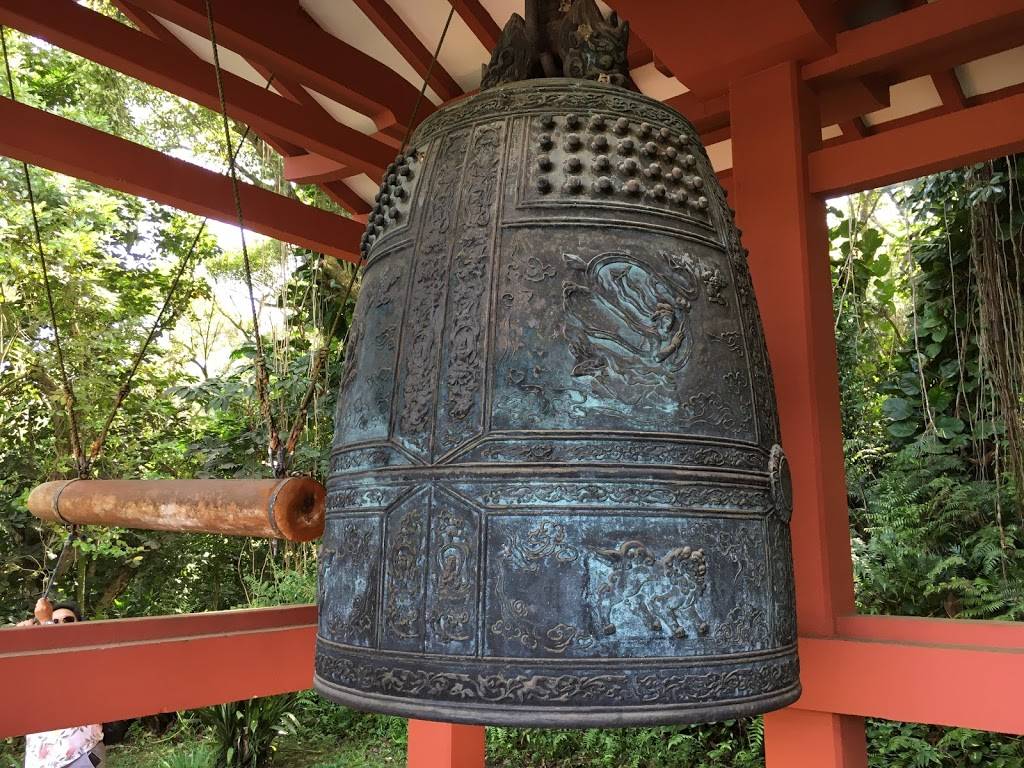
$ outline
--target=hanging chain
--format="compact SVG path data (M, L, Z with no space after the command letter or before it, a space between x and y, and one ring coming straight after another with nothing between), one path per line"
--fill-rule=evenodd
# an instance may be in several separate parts
M69 433L72 452L79 478L87 477L89 473L89 462L83 451L76 407L77 403L72 383L69 377L62 347L45 251L42 244L40 227L34 193L27 163L21 162L31 212L37 255L41 270L53 336L55 352L63 391L65 408L69 422ZM3 54L6 77L11 100L17 102L14 81L10 64L5 28L0 25L0 46Z
M252 271L245 238L244 223L235 159L232 149L230 122L228 116L211 0L205 0L208 28L212 49L213 61L228 159L230 181L241 242L245 280L247 285L256 354L254 362L256 390L262 416L267 426L268 434L268 449L270 460L275 476L280 477L286 473L286 467L280 435L277 428L270 400L270 388L252 280Z
M297 409L296 415L283 450L284 462L288 461L296 448L298 440L304 430L306 414L316 390L318 377L326 364L330 354L330 342L336 333L346 306L362 267L361 263L356 265L330 330L325 337L324 344L317 352L310 372L309 383ZM425 75L400 148L400 154L404 155L432 74L451 24L455 10L454 4L449 13ZM346 349L352 327L350 323L341 344L342 350Z

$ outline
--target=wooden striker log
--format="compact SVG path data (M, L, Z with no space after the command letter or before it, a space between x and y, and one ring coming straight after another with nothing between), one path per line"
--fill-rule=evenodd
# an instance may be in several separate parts
M305 541L320 538L324 528L325 489L312 478L293 477L282 479L252 480L66 480L47 482L33 489L28 499L29 510L39 519L70 524L97 525L180 532L200 532Z

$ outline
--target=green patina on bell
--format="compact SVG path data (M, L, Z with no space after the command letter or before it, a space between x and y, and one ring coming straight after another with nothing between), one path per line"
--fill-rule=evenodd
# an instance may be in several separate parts
M368 260L341 386L321 560L316 688L345 705L423 719L530 726L586 727L703 722L759 713L789 704L800 695L789 524L791 495L763 336L738 231L702 145L687 119L631 89L625 55L629 26L603 18L592 0L527 4L527 18L512 17L486 71L483 93L435 112L417 129L408 150L388 171L363 244Z

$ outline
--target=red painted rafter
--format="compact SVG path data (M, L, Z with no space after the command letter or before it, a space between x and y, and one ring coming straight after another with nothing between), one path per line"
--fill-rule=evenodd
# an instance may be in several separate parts
M936 72L1024 43L1024 5L1018 0L943 0L923 5L853 30L837 34L835 53L803 65L802 76L817 89L823 84L871 74L888 73L897 82Z
M823 125L845 122L888 105L888 87L892 83L927 74L936 75L938 88L946 99L957 94L946 85L955 85L946 73L953 66L1024 42L1024 7L1016 0L942 0L836 35L837 52L803 65L802 76L817 92ZM667 101L696 122L700 130L718 131L729 123L728 109L718 98L703 99L692 91ZM641 10L652 12L664 10L652 6ZM625 6L630 2L615 2L616 7Z
M485 7L477 0L449 0L459 16L475 35L488 52L493 51L497 44L502 30Z
M871 130L865 123L862 118L856 117L839 124L842 131L842 136L837 138L843 142L863 138L871 134Z
M210 65L174 46L164 43L70 0L48 0L44 4L32 0L0 0L0 21L85 57L215 110L221 107ZM225 72L223 77L229 115L255 128L378 177L395 153L391 147L329 118L326 114L318 114L240 77Z
M147 11L136 6L128 0L112 0L113 4L140 30L160 40L167 45L173 47L183 55L190 57L196 55L164 25L155 17ZM264 141L280 154L298 154L305 151L302 147L265 133L253 131ZM279 82L274 90L281 94L285 93ZM263 77L269 77L269 73L262 71L257 67Z
M320 182L319 186L337 204L350 212L362 222L365 223L365 216L371 212L371 206L367 203L351 188L341 179Z
M356 174L353 170L330 159L316 154L301 154L284 158L284 175L287 180L302 184L316 184L348 177Z
M950 111L962 109L967 106L967 99L954 69L947 69L932 74L933 82L945 108Z
M312 21L298 6L283 7L273 3L252 3L245 0L216 0L214 12L218 42L248 59L261 62L278 75L288 77L372 118L380 129L396 123L405 125L411 120L418 94L417 88L385 65L332 35ZM208 36L208 24L204 0L134 0L138 6L203 36ZM424 117L434 109L431 104L425 103L420 106L419 117Z
M190 56L195 55L149 12L138 8L126 0L115 0L115 4L140 29L170 44L176 44ZM362 222L371 207L348 187L340 183L320 183L329 179L306 180L294 179L297 183L317 183L329 198ZM274 90L315 113L324 113L320 116L334 120L312 96L301 86L285 78L276 77L265 67L257 62L251 65L264 77L273 82ZM287 168L289 159L310 157L303 148L273 136L260 134L262 139L283 157ZM337 168L338 163L318 155L312 155ZM337 178L336 174L330 178Z
M138 7L128 0L111 0L112 4L134 25L143 32L168 44L187 48L166 26L162 24L150 13Z
M386 0L354 0L355 3L421 77L426 77L431 65L433 55L405 23ZM463 90L443 67L438 63L434 63L428 85L446 102L463 94Z
M812 191L818 195L833 196L886 185L1024 150L1024 123L1019 119L1024 112L1024 94L1008 89L1013 95L957 111L940 114L889 130L881 130L885 124L878 126L874 135L854 141L820 149L810 155L809 172Z
M230 182L227 177L193 164L49 113L0 97L0 153L45 168L231 224L237 223ZM271 237L358 263L359 243L363 228L359 223L246 183L239 183L241 201L246 227Z
M771 64L793 58L803 60L831 53L834 35L840 28L839 14L830 0L722 0L706 3L671 3L642 0L611 0L611 4L652 49L655 57L661 60L676 77L700 97L707 98L724 92L731 81L747 73L757 71Z

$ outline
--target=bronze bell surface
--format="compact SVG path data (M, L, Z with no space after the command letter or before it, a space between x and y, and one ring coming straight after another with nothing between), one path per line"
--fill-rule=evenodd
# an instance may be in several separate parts
M326 697L357 708L430 720L527 726L594 727L703 722L754 714L788 705L800 695L790 537L791 494L764 340L739 232L693 125L667 106L601 78L492 79L483 93L437 111L425 120L386 177L365 238L368 258L341 385L321 556L315 688Z

